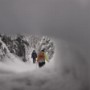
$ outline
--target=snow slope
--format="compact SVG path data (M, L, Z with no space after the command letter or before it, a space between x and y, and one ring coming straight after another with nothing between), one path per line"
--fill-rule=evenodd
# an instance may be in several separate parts
M6 67L3 71L2 67L4 67L4 65L0 63L0 90L89 90L88 85L88 73L87 68L88 70L87 63L86 59L82 53L82 52L77 46L76 48L68 43L60 40L55 39L56 47L56 51L53 59L42 68L41 69L36 66L38 65L27 65L27 63L24 63L19 60L18 61L16 57L13 57L13 61L15 61L14 63L12 62L6 62L5 65ZM4 70L6 69L7 67L7 70ZM8 71L8 72L5 71L9 70ZM14 60L15 59L17 60ZM15 72L12 72L13 71Z

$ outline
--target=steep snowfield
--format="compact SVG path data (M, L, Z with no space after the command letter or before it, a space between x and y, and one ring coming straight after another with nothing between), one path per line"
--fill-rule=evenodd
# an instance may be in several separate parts
M12 56L13 61L8 58L5 58L9 60L3 64L4 63L0 63L0 90L89 90L88 85L88 71L87 63L86 59L79 49L76 49L73 45L69 45L67 42L61 41L55 39L56 47L54 58L42 68L38 68L37 64L33 65L32 63L23 63L19 58Z

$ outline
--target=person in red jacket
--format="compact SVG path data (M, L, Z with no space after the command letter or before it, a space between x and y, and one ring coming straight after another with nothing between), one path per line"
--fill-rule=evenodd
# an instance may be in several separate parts
M45 60L47 60L48 61L46 57L45 50L43 50L45 49L41 50L37 57L37 61L40 68L41 67L45 65Z

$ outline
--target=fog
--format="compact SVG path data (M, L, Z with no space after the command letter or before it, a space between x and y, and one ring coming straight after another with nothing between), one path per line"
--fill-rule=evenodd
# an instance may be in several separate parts
M0 0L0 32L2 33L11 34L24 33L28 33L36 35L45 35L58 39L58 43L60 42L63 43L59 40L63 40L67 42L68 42L68 46L73 44L76 48L77 46L79 50L85 54L85 61L87 61L88 65L85 65L85 68L86 69L80 69L84 67L84 65L81 65L77 69L80 75L82 80L83 77L85 79L82 81L87 83L88 80L84 77L88 77L89 79L90 61L89 62L90 55L89 57L90 51L90 47L89 49L90 43L90 39L89 41L90 35L90 13L90 1L88 0ZM77 52L71 49L70 49L70 53L68 54L69 50L69 49L64 49L67 45L66 43L65 43L61 46L66 45L63 49L63 50L67 52L66 54L63 52L61 52L63 57L64 59L61 60L66 60L66 58L69 57L68 55L70 55L70 59L71 61L65 61L66 65L71 64L69 65L73 65L70 63L74 60L76 60L77 56L81 61L78 63L81 64L82 60L83 60L83 55L81 55ZM67 88L61 89L63 90L67 90L68 87L68 85L66 84L64 85L67 85ZM55 66L58 68L60 68L60 64ZM73 86L76 85L75 87L78 87L77 85L73 83ZM79 66L78 64L75 64L75 68L77 66ZM58 82L60 83L63 81L61 80L62 81L57 81L58 84ZM74 89L69 88L69 90L74 90ZM39 88L37 88L35 86L34 90ZM72 81L71 78L69 78L71 81L71 84L72 82ZM74 54L70 54L74 51ZM89 75L87 76L83 76L81 75ZM67 83L70 82L70 81L67 80ZM77 90L79 89L75 88L75 90ZM88 68L86 68L86 66L88 66ZM70 75L69 77L71 77L71 73ZM50 84L52 81L51 79ZM61 50L61 48L58 49ZM74 55L74 56L72 59L72 57ZM64 57L64 56L66 57L65 59ZM49 84L45 85L48 86L48 85ZM87 90L86 87L85 90ZM60 44L56 44L59 45L60 45ZM74 47L69 47L72 48ZM63 64L61 65L62 66L63 66ZM45 79L47 80L46 77ZM57 80L56 77L55 79ZM8 86L10 85L5 85ZM72 69L71 71L73 71ZM32 87L34 87L33 85ZM58 88L60 88L59 86ZM38 89L40 90L40 88ZM80 90L82 90L81 88ZM81 51L82 50L84 51ZM78 56L77 55L78 53ZM79 68L79 71L78 69ZM79 72L80 71L82 72ZM88 72L85 72L86 71Z
M64 39L68 41L76 43L81 44L86 47L90 45L89 39L90 29L90 10L90 1L88 0L21 0L17 1L11 0L0 0L0 31L6 33L25 33L38 34L42 34L50 36L53 36L59 38Z
M59 43L57 39L55 39L56 47L56 52L54 56L50 62L45 64L45 66L41 68L37 67L37 64L35 65L27 63L27 64L20 61L16 57L12 57L11 59L6 58L6 61L3 63L0 62L0 90L34 90L47 90L45 89L54 90L85 90L89 90L89 86L88 73L88 68L86 58L83 52L83 51L80 50L80 48L74 46L69 44L66 42L61 40L61 42L59 39Z

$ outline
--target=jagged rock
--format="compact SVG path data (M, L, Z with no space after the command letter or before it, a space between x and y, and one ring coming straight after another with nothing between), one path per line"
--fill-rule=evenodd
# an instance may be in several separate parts
M5 57L8 52L9 54L9 51L6 45L2 42L1 37L0 40L0 61L2 61L4 57Z
M37 53L37 54L43 49L45 49L46 54L47 54L49 59L51 59L53 57L55 49L55 46L53 42L50 38L46 37L41 37L29 35L30 36L22 35L18 34L15 38L13 38L10 36L8 36L0 34L1 41L0 42L0 58L4 57L4 55L5 55L7 50L11 53L18 56L19 57L21 57L24 62L28 60L31 54L33 49L35 49ZM4 49L1 47L5 46L5 48Z

